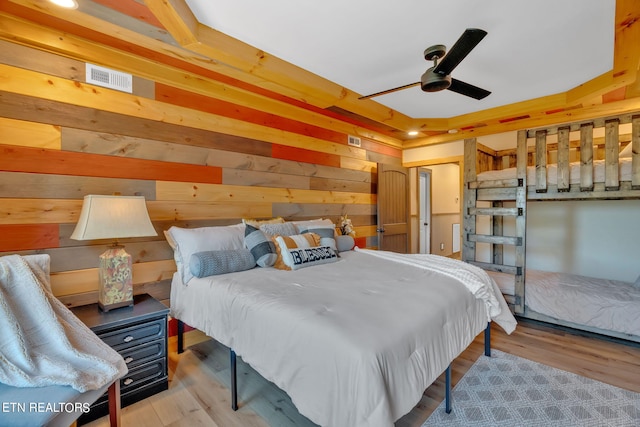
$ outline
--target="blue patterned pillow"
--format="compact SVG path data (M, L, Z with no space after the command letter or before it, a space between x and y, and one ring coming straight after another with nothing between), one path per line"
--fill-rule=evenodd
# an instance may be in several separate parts
M251 252L247 249L234 249L232 250L223 250L199 252L191 255L190 262L190 270L192 275L198 278L229 273L242 271L255 268L256 262Z
M248 248L255 259L258 266L263 267L270 267L274 265L277 259L277 253L275 245L272 240L265 235L261 230L256 228L252 225L246 224L244 242L246 247Z

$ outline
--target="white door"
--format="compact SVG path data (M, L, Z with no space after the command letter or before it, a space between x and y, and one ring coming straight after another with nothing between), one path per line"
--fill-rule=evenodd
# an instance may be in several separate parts
M431 252L430 245L431 235L430 237L431 209L431 171L427 169L420 169L419 172L419 253L428 254Z

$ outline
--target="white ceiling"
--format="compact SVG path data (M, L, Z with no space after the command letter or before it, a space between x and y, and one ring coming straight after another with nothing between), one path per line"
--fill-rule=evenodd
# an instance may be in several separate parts
M481 28L489 33L452 73L454 78L491 91L491 95L480 101L446 90L435 93L424 93L418 86L372 99L412 118L452 117L566 91L610 70L613 64L615 0L398 0L394 1L360 0L185 0L200 22L347 88L361 95L365 95L419 81L423 72L433 64L423 58L423 50L434 44L444 44L450 49L466 28Z

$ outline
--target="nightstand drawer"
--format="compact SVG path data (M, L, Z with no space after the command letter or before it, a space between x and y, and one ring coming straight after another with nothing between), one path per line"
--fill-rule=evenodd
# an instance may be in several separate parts
M144 364L132 369L120 380L121 386L121 393L125 393L130 390L137 388L167 376L166 365L166 359L165 358Z
M166 326L166 317L133 326L99 334L98 335L102 340L117 351L132 347L155 339L164 338Z
M161 358L165 356L166 348L166 341L163 339L139 345L135 347L124 349L119 352L123 357L128 368L131 369L150 360Z

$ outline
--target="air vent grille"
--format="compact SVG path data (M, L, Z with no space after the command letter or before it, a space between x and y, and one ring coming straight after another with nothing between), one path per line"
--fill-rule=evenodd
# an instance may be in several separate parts
M357 147L361 147L361 139L358 137L350 135L348 135L348 145Z
M86 66L86 79L87 83L131 93L132 93L132 75L125 73L98 66L93 64L87 63Z

